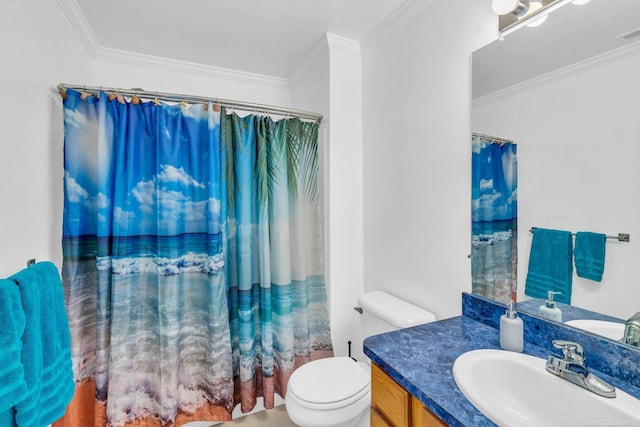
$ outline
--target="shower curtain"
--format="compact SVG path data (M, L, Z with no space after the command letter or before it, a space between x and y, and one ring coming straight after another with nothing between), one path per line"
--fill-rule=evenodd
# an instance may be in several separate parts
M291 119L274 122L268 117L248 116L243 118L222 111L222 142L228 160L224 164L226 222L224 226L226 236L224 253L228 254L225 266L230 306L230 318L233 341L233 367L243 413L253 408L256 396L264 395L265 407L273 407L273 391L285 396L288 378L296 367L308 361L332 355L324 277L322 231L317 178L317 124Z
M178 426L191 421L229 421L234 405L241 400L243 410L251 409L257 396L264 396L266 408L272 405L274 391L284 395L287 379L296 365L331 353L323 271L323 255L317 189L316 124L289 119L276 122L263 117L220 114L213 105L179 105L131 100L105 93L95 98L69 89L64 97L65 129L64 166L63 281L72 337L72 358L77 392L65 415L55 426ZM279 156L282 140L300 142L296 147L284 149L302 157L284 158L296 167L286 168Z
M506 304L510 300L515 300L517 288L517 147L515 143L507 141L495 141L484 136L472 135L472 292Z

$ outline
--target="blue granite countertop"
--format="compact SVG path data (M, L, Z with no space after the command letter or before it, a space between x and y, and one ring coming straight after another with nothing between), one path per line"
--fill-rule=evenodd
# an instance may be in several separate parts
M496 426L469 402L456 385L452 370L453 363L458 356L468 351L482 348L499 349L499 335L496 329L467 317L461 316L366 338L364 342L364 352L369 357L403 387L422 402L428 408L450 426Z
M459 355L475 349L499 349L499 333L498 329L467 316L461 316L365 338L364 351L367 356L428 408L450 426L482 427L495 425L472 405L462 393L456 384L452 370L454 362ZM596 371L597 375L635 396L640 397L638 389L600 372ZM525 341L524 352L545 359L550 354L549 350Z
M611 316L595 312L578 307L562 303L556 302L556 306L562 311L562 322L580 319L585 319L600 320L620 323L624 323L625 320ZM537 315L540 306L545 304L545 299L532 299L524 301L518 302L515 309L519 312Z

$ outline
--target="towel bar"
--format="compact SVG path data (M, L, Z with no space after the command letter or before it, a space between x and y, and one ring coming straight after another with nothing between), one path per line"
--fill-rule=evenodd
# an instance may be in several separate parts
M613 239L617 240L621 242L630 242L630 234L626 233L618 233L618 236L614 236L606 235L607 240L608 239ZM531 227L529 231L530 233L534 233L534 232L537 227ZM572 236L575 236L575 233L571 233Z

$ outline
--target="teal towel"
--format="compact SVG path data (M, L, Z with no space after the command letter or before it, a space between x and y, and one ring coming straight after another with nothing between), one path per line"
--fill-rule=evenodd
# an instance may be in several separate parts
M604 272L605 257L606 235L604 234L588 232L577 232L575 241L574 258L577 276L600 282Z
M27 390L21 358L22 344L21 340L25 327L25 317L22 306L19 287L13 281L2 279L0 283L0 414L7 414L18 403L26 397Z
M15 406L15 419L17 427L41 427L52 423L63 416L74 392L74 385L71 360L69 327L64 301L64 295L59 273L55 265L49 262L40 262L22 271L11 277L19 286L26 325L22 341L21 359L28 391L25 399Z
M572 251L573 242L570 231L565 231L535 228L533 237L525 286L525 294L534 298L546 298L548 291L561 292L554 299L559 302L570 304L572 289L573 262Z

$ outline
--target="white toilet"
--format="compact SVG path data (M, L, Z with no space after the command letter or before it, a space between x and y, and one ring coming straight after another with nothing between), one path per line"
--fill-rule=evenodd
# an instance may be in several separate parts
M369 427L371 394L370 385L370 361L356 362L348 357L334 357L312 361L298 368L290 377L285 400L286 409L292 421L302 427ZM435 321L437 317L432 313L382 291L373 291L362 295L358 300L358 305L362 309L361 322L364 337Z

